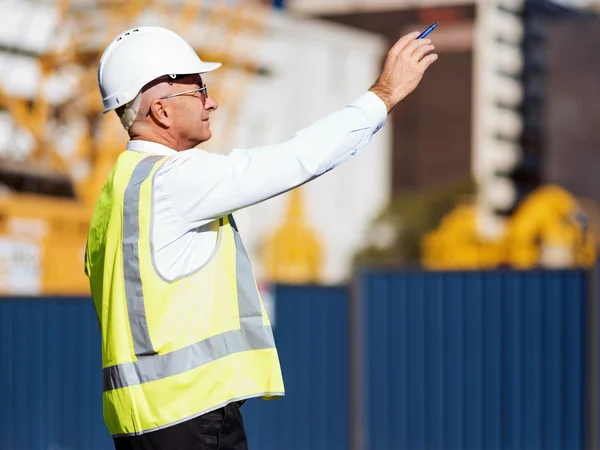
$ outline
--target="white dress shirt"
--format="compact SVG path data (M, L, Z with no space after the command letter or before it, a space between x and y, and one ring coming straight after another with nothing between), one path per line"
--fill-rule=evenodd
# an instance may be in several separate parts
M162 277L170 281L195 270L205 263L214 249L217 236L208 226L211 222L234 211L274 197L322 175L355 155L386 122L387 109L381 98L368 91L353 103L298 132L291 139L279 144L250 149L235 149L227 156L196 149L192 149L178 152L158 143L136 140L128 142L126 150L171 156L157 172L154 181L152 247L156 268Z

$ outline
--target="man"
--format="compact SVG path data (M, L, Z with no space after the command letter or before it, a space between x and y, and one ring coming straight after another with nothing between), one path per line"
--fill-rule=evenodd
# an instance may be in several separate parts
M201 74L218 68L221 64L202 62L188 44L174 32L159 27L140 27L121 34L107 47L99 63L98 81L106 112L116 110L131 139L126 150L119 157L98 200L89 229L85 265L102 332L104 416L117 449L247 449L240 404L251 397L275 398L284 395L284 388L274 338L232 212L280 194L320 176L355 155L384 124L388 113L417 86L426 70L437 58L428 39L416 40L418 32L402 37L389 52L379 80L355 102L306 128L284 143L248 150L234 149L227 157L193 148L211 138L209 116L218 106L203 83Z

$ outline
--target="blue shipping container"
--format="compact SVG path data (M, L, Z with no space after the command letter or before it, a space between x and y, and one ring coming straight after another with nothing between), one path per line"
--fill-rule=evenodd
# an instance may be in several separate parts
M585 307L589 284L585 273L573 272L407 273L366 273L360 280L359 298L363 308L354 317L362 320L362 327L350 322L348 289L342 288L276 286L276 335L286 388L286 398L270 402L252 399L242 407L251 450L388 449L580 449L584 448L586 384ZM107 449L113 448L102 418L99 328L90 299L41 299L0 299L0 349L2 357L0 376L0 450ZM363 358L364 385L349 385L351 363L361 347L365 350ZM352 413L353 425L364 425L364 446L349 437L362 437L349 424ZM364 341L349 339L363 331Z
M484 273L366 273L361 281L366 337L365 354L367 444L369 449L459 449L564 450L584 448L585 398L585 353L587 278L584 272L499 272Z
M0 346L2 366L0 380L0 450L103 450L114 448L103 421L101 395L101 360L99 328L91 299L38 298L34 299L0 299ZM286 389L286 398L274 401L249 400L242 408L251 449L331 450L348 448L347 355L347 292L343 287L320 288L283 286L275 289L277 302L275 336L280 356Z
M104 424L102 410L102 378L99 328L91 299L67 298L0 299L0 351L1 359L0 384L0 450L103 450L115 448Z
M347 450L349 446L348 355L348 298L347 289L342 287L327 287L277 286L275 290L276 320L274 332L283 373L286 395L283 399L272 401L249 400L242 408L250 449L265 450Z

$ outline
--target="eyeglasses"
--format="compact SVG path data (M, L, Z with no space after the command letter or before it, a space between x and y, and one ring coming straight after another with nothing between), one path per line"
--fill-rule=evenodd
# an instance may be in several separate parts
M206 84L203 84L203 86L199 88L186 91L169 95L167 96L160 97L160 99L166 99L178 96L190 94L198 92L204 97L204 99L208 98L208 93Z

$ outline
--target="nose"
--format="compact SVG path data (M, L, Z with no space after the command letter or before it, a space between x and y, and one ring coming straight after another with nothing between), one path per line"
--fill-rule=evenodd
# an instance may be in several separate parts
M212 97L210 96L206 98L204 103L204 107L206 110L213 111L217 109L218 108L218 104L216 100Z

